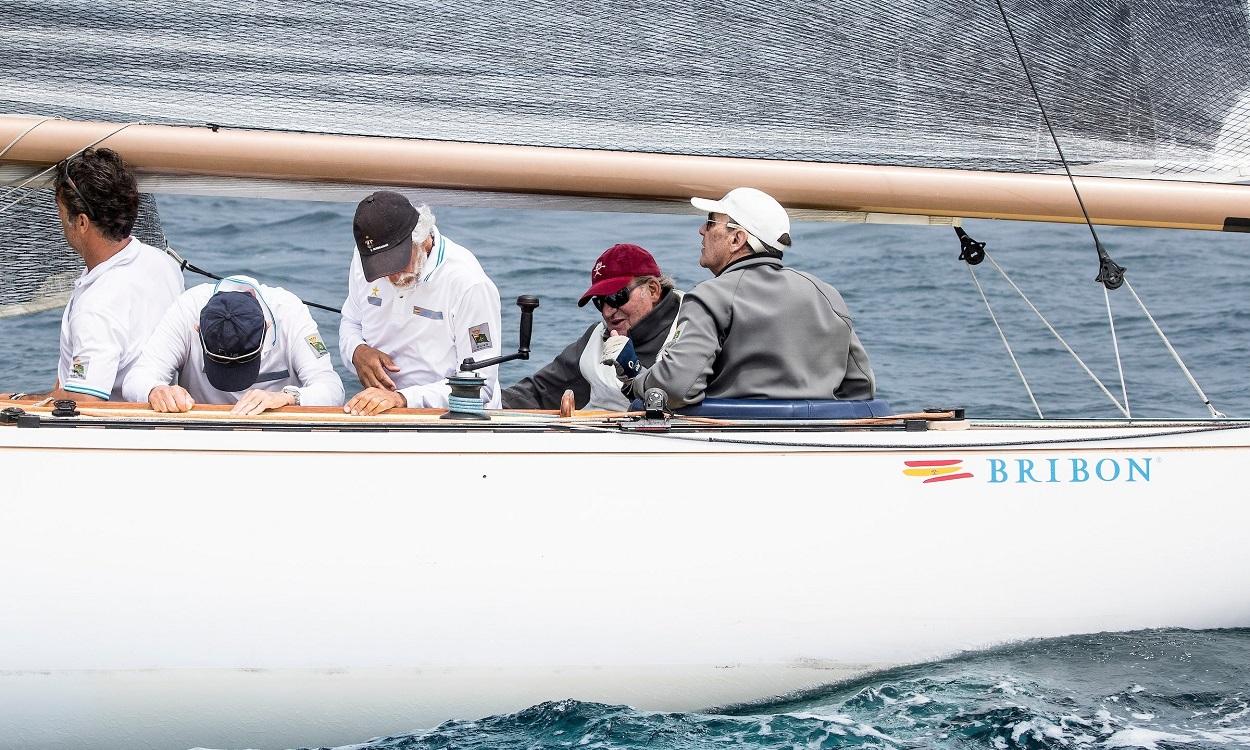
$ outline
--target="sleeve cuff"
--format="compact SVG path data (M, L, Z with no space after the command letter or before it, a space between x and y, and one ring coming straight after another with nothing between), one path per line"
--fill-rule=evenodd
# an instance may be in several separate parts
M75 393L79 393L96 397L105 400L110 400L111 394L107 392L103 392L99 390L82 385L72 384L67 384L62 386L63 390Z

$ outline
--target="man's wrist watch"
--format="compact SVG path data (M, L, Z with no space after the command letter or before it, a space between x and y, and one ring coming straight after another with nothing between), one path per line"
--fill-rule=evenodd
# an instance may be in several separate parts
M292 405L298 406L301 404L300 391L300 387L289 385L282 388L282 392L291 395L293 400Z

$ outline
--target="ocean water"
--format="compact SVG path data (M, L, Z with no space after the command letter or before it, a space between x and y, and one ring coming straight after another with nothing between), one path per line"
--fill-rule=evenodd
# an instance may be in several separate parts
M881 395L902 411L928 407L965 407L973 417L1028 417L1036 414L960 252L954 232L948 227L797 223L787 262L829 281L844 294L875 371ZM515 348L518 313L513 300L522 293L539 295L531 360L503 365L501 380L507 385L541 367L597 318L592 307L575 307L597 254L616 242L633 242L648 248L684 289L708 277L698 265L698 216L434 207L442 231L475 252L501 291L505 348ZM1250 235L1108 227L1098 229L1106 246L1208 396L1225 414L1250 417L1250 317L1244 288L1250 276ZM246 273L317 302L339 307L345 294L354 205L347 203L161 195L158 203L168 241L194 263L217 274ZM1098 267L1088 229L1080 226L968 220L967 231L980 241L1111 393L1121 399L1120 382L1102 287L1092 281ZM1114 417L1117 408L988 261L975 272L1046 417ZM1110 295L1132 415L1197 418L1208 413L1126 287ZM44 390L55 380L59 310L0 321L0 390ZM337 355L337 315L313 310L350 393L359 383ZM188 274L188 286L206 280Z
M740 748L759 750L852 748L970 750L974 749L1145 748L1149 750L1213 750L1250 746L1250 629L1215 631L1161 630L1091 635L1025 642L878 673L781 702L754 705L716 713L658 713L570 700L546 702L516 713L470 721L452 721L425 732L381 738L350 746L354 750L462 750L587 748L689 750Z

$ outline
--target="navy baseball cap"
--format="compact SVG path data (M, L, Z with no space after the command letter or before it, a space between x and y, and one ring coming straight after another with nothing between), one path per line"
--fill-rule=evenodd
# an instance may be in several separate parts
M419 221L419 213L404 195L390 191L378 191L364 198L358 205L353 222L353 231L365 278L371 282L383 277L402 272L410 264L412 248L412 232Z
M253 294L241 291L218 291L209 300L200 313L199 333L204 355L204 372L212 387L225 392L239 392L251 387L259 376L266 325L265 317L260 304Z

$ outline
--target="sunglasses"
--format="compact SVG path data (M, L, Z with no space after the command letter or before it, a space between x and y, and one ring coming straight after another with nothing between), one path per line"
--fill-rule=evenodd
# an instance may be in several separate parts
M70 173L70 165L72 161L78 157L76 155L67 159L63 160L57 164L58 173L62 179L79 199L86 210L86 213L92 221L96 220L92 207L74 181Z
M710 230L719 223L723 223L727 229L740 229L744 231L748 231L739 224L727 220L723 222L716 220L713 214L709 214L706 220L705 225L706 230Z
M646 283L646 279L632 283L626 287L611 295L599 295L591 297L591 301L598 311L602 311L605 306L610 306L618 309L628 303L631 297L633 290Z
M217 354L210 351L204 341L202 330L199 335L203 352L206 359L210 360L218 364L230 366L244 364L254 359L260 355L264 344L264 336L262 335L260 344L255 350L240 355L234 356Z

